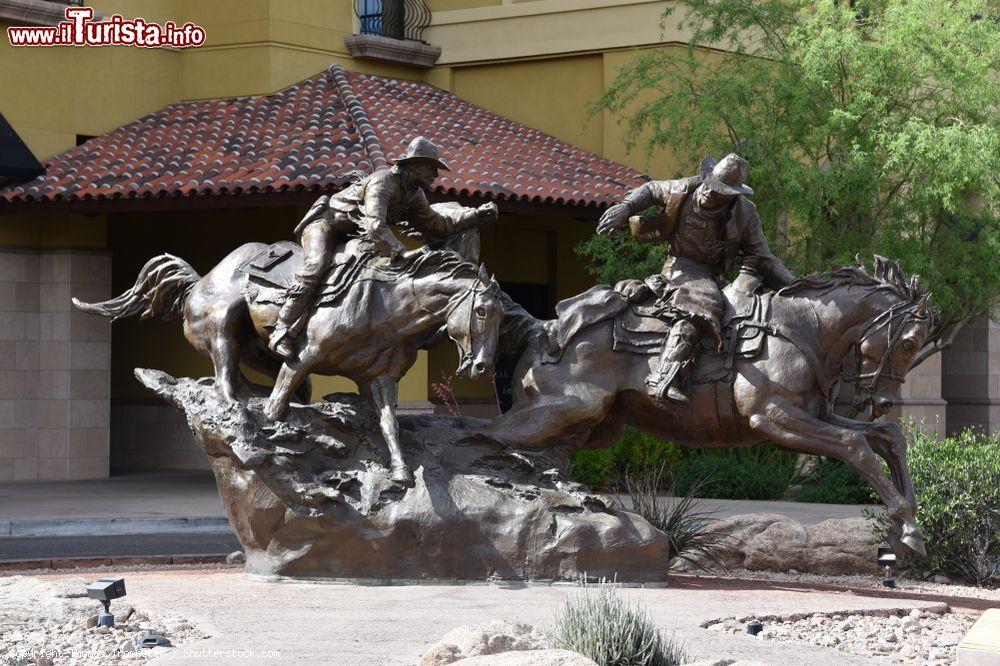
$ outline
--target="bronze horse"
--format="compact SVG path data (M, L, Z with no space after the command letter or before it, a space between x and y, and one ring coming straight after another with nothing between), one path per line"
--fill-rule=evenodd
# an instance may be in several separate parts
M410 484L413 478L400 450L396 410L399 380L415 362L420 345L444 327L460 353L459 374L475 379L492 370L503 309L499 300L499 285L483 271L453 252L422 249L407 253L393 264L377 259L367 274L351 283L332 305L317 307L301 336L298 358L285 364L267 348L268 335L277 318L281 301L249 298L247 265L273 247L253 242L235 249L203 278L182 259L166 254L151 259L141 270L134 286L118 297L99 303L72 302L81 310L115 319L136 315L166 319L182 316L185 337L198 351L211 357L215 371L215 386L222 400L235 401L240 382L246 381L239 369L240 363L277 379L275 388L264 410L274 419L283 416L294 393L307 403L310 395L308 375L312 372L350 377L379 414L381 429L390 451L393 481ZM288 276L301 263L301 247L280 243L277 249L294 252L282 268ZM338 257L342 259L357 252L357 239Z
M512 446L590 448L608 446L620 436L625 425L632 425L654 436L697 448L752 446L772 442L788 450L836 458L849 464L874 488L897 523L891 540L901 554L902 544L924 555L923 537L914 520L917 504L907 465L905 439L897 423L859 422L831 413L831 391L841 376L842 363L852 351L857 355L858 373L854 378L859 394L871 401L876 418L892 407L893 396L929 332L928 294L922 293L916 276L907 283L897 263L877 257L875 276L860 268L840 268L824 278L812 276L793 283L771 298L771 330L758 357L735 361L733 382L694 383L690 405L657 403L648 397L644 383L656 356L612 351L613 317L585 327L570 339L558 362L543 362L547 352L539 346L529 347L518 364L514 380L514 407L477 433ZM884 474L876 454L887 461L892 481ZM720 359L702 358L700 372Z

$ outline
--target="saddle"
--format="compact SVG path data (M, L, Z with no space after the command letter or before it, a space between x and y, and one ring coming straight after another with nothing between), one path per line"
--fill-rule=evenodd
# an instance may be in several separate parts
M362 281L390 281L397 278L399 270L388 266L389 261L379 255L370 242L357 237L338 247L332 259L330 268L318 286L313 302L315 307L335 305L353 284ZM291 241L282 241L271 245L250 258L239 269L249 277L242 291L249 302L274 304L279 306L284 302L287 288L293 284L295 272L302 263L302 247Z
M747 293L729 285L722 290L725 301L725 312L721 322L722 348L717 347L711 336L702 337L699 357L703 359L714 357L722 362L698 363L692 378L697 384L723 379L730 382L734 375L733 369L736 359L754 359L761 354L767 335L772 330L769 321L771 294ZM615 318L613 328L613 350L621 352L649 355L658 353L676 318L655 305L661 294L654 288L653 294L639 303L632 303Z

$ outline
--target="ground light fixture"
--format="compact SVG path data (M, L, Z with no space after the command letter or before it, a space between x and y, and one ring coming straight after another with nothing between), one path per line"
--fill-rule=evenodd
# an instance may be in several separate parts
M763 629L763 623L759 620L755 618L746 624L746 633L752 636L757 636Z
M113 627L115 624L114 615L110 613L110 604L111 600L126 596L125 582L123 578L103 578L91 583L86 586L88 597L100 601L104 607L104 611L98 615L98 626Z
M893 568L897 562L897 558L892 549L887 546L877 548L877 562L880 568L884 566L884 576L882 582L883 586L891 589L896 587L896 583L893 577Z

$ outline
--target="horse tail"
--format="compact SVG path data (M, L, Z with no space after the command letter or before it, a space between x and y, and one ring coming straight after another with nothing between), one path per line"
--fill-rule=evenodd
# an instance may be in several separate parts
M180 317L190 290L201 277L186 261L169 254L163 254L149 260L141 269L134 285L121 295L106 301L95 303L85 303L73 297L73 305L84 312L110 317L113 321L123 317L139 315L140 319L154 317L164 320L170 320Z

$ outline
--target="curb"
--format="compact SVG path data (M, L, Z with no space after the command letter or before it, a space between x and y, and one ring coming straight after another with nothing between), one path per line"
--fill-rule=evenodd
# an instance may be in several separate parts
M57 570L83 568L114 567L145 565L211 564L225 564L227 555L215 554L191 554L189 555L162 555L140 556L64 558L29 560L8 560L0 561L0 572L8 572L30 570Z
M175 517L153 518L118 518L98 518L0 521L0 538L41 537L148 534L225 533L233 531L227 517Z

